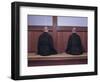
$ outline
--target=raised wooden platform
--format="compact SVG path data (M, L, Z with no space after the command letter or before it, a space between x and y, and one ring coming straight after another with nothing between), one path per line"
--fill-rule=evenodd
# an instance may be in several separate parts
M77 64L86 64L87 62L87 53L83 53L82 55L72 55L64 53L54 55L46 56L41 56L35 53L29 53L28 56L28 66L39 66L52 65L64 65Z

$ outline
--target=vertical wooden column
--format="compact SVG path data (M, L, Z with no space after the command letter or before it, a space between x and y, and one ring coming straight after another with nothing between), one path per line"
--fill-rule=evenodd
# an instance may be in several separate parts
M57 27L56 29L57 25L57 16L53 16L53 20L52 18L53 22L53 38L55 49L57 46L57 41L56 43L57 37Z

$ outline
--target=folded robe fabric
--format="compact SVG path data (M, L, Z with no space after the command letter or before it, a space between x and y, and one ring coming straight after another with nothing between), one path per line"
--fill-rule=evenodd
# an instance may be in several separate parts
M38 50L37 54L44 56L47 56L53 54L57 54L57 52L54 48L52 36L47 32L45 32L41 34L38 40Z
M69 38L67 46L66 53L74 55L81 55L83 52L83 48L80 37L78 34L74 33L69 37Z

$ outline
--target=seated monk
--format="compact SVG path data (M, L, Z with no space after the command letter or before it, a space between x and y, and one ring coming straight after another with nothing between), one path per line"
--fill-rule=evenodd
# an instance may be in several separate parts
M39 37L38 41L38 45L37 49L38 47L37 51L38 49L37 54L38 54L42 56L46 56L50 55L57 54L57 51L54 49L53 40L52 36L48 33L48 28L46 27L45 26L44 31Z
M69 38L68 41L66 52L66 53L74 55L81 55L83 52L83 48L80 37L76 32L76 28L73 28L72 31L72 33Z

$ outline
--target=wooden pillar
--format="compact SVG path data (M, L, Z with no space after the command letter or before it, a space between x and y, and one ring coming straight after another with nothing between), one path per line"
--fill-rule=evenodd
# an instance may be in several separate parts
M56 43L57 37L57 27L56 29L57 25L57 16L53 16L53 20L52 18L53 22L53 38L55 49L57 46L57 41Z

